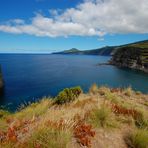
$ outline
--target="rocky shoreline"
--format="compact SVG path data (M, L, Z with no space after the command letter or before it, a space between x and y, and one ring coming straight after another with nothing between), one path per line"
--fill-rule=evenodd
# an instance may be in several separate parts
M108 65L112 65L116 66L120 68L129 68L129 69L141 71L148 74L148 69L145 68L139 65L131 66L125 64L113 62L114 61L110 61L108 64Z
M148 73L148 48L142 48L124 47L120 49L114 54L112 58L109 62L112 66L113 65L120 67L129 68L135 70L144 71L142 72Z

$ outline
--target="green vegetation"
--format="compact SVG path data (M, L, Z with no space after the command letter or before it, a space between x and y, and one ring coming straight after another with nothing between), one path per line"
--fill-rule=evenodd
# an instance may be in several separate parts
M88 122L90 123L95 127L114 127L115 125L115 124L110 108L106 107L108 106L102 105L101 108L96 108L91 112Z
M75 100L82 92L82 89L78 86L79 87L67 88L65 89L59 93L55 100L56 105L57 104L61 104L68 103Z
M116 46L106 46L101 48L89 50L84 50L82 51L75 48L74 48L60 52L54 53L52 54L79 54L83 55L81 54L86 55L103 55L108 56L113 55L117 52L121 51L122 47L124 49L130 50L131 49L132 51L132 48L135 52L135 49L139 49L143 52L141 52L143 57L145 60L146 62L148 59L148 51L147 53L148 45L148 40L144 40L146 41L142 41L134 43L124 45ZM134 51L133 53L135 53ZM146 60L145 58L146 56Z
M42 127L38 129L33 133L32 134L30 138L29 139L28 143L28 147L34 147L51 148L66 148L67 144L68 144L72 137L72 135L70 131L67 131L55 129L51 127L44 127L46 126Z
M20 119L20 120L23 119L31 119L35 117L43 115L49 108L52 104L52 103L51 99L48 98L44 98L38 102L34 103L31 104L20 111L16 112L15 114L15 118Z
M116 65L120 67L125 67L138 70L141 70L145 72L148 72L148 41L142 41L144 42L139 42L135 43L122 46L118 48L118 49L113 56L112 60L110 62L111 64Z
M139 129L135 131L134 131L129 135L128 140L129 140L128 144L130 147L137 148L147 148L148 146L148 131L141 129L143 130Z

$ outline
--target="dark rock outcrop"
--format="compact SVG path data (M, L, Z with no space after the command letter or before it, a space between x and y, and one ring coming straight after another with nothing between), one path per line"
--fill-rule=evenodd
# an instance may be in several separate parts
M148 73L148 48L146 47L142 47L138 46L140 47L132 46L124 46L126 47L119 48L115 54L113 56L110 62L111 64L121 67L125 67L138 70L144 71L144 72Z

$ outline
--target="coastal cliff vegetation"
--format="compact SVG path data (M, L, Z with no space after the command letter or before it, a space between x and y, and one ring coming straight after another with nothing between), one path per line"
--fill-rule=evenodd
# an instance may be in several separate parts
M88 93L84 93L80 87L69 88L65 89L58 94L56 98L48 98L44 97L39 101L31 104L25 107L23 106L17 111L14 113L9 112L4 110L0 110L0 147L5 148L66 148L78 148L82 147L95 148L104 148L108 147L113 148L148 148L148 95L140 92L134 91L129 87L124 89L118 88L99 87L95 84L91 86L91 87Z
M114 55L113 56L110 63L117 66L121 67L125 67L129 68L143 71L147 73L148 73L148 41L143 41L141 42L135 43L125 46L118 48Z

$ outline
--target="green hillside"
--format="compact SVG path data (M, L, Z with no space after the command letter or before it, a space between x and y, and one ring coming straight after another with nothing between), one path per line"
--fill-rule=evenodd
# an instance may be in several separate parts
M133 48L139 49L137 48L142 49L142 53L143 61L146 62L147 62L147 56L148 40L144 40L146 41L142 41L128 44L117 46L107 46L100 48L88 50L82 50L84 51L74 48L72 48L72 49L59 52L53 53L54 54L74 54L78 55L76 54L87 55L99 55L110 56L115 54L117 50L118 51L120 49L135 49Z

